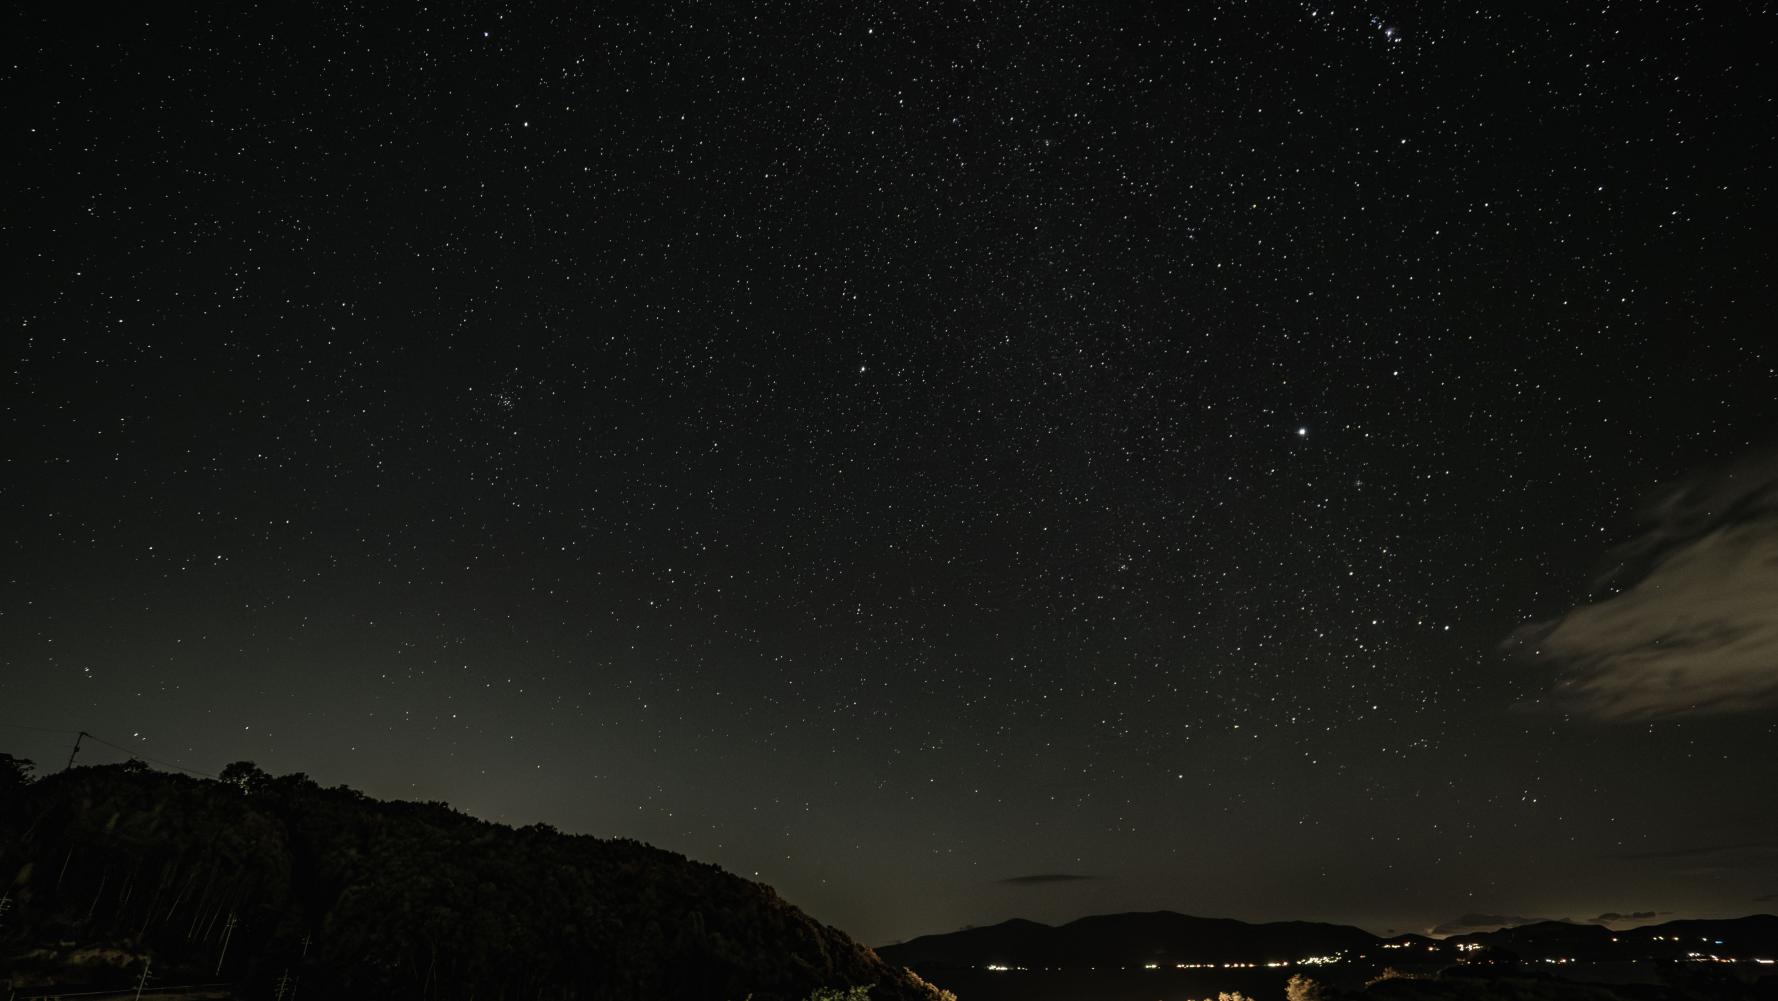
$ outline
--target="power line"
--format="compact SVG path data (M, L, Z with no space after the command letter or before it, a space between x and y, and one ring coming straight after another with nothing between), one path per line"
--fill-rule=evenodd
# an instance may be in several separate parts
M196 776L215 779L218 775L190 768L179 763L158 759L139 752L138 750L110 741L86 731L64 728L53 728L0 721L0 727L5 727L67 736L84 735L84 739L94 741L125 753L133 757L165 767Z
M89 732L86 737L97 742L121 751L137 758L190 774L202 777L216 779L216 775L190 768L177 763L154 758L139 752L135 749L123 746L94 735Z

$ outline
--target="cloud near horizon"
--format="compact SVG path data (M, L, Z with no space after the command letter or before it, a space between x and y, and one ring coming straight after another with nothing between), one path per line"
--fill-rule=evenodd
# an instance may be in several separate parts
M1646 851L1601 855L1605 859L1657 865L1677 873L1701 877L1767 871L1778 865L1778 842L1761 841L1678 847Z
M1090 874L1060 873L1047 873L1016 876L997 880L996 883L1020 886L1033 886L1057 883L1101 880L1106 877Z
M1503 645L1553 667L1559 678L1553 695L1558 704L1605 721L1638 721L1656 717L1754 711L1778 706L1778 454L1767 453L1715 471L1698 474L1666 489L1641 512L1639 535L1610 554L1610 568L1595 581L1596 598L1550 620L1521 627Z
M1592 919L1592 923L1609 923L1638 920L1646 920L1671 912L1641 911L1636 911L1627 913L1611 912L1605 912Z
M1442 923L1431 929L1431 934L1442 935L1481 931L1491 931L1503 928L1552 921L1569 922L1567 918L1548 918L1490 914L1471 913Z

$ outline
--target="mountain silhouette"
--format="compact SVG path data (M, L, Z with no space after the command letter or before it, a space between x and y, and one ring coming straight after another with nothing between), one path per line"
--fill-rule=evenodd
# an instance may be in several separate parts
M1138 966L1154 964L1297 961L1309 957L1374 949L1386 940L1356 927L1308 922L1252 924L1232 919L1195 917L1168 911L1092 915L1057 927L1020 919L952 933L926 936L877 950L884 960L917 968L971 967L992 964L1032 967Z
M1621 958L1686 958L1691 954L1778 958L1778 915L1755 915L1728 919L1682 919L1616 931L1599 925L1556 921L1544 921L1491 931L1452 936L1444 940L1448 947L1466 943L1503 950L1525 957L1564 957L1579 960L1605 960Z
M1417 961L1454 962L1484 951L1527 959L1566 958L1581 960L1647 959L1684 960L1695 956L1778 957L1778 916L1760 915L1729 919L1683 919L1618 931L1594 924L1547 921L1438 939L1408 933L1385 938L1352 926L1298 921L1255 923L1158 911L1091 916L1056 926L1021 919L950 933L925 936L876 950L885 961L929 972L991 965L1034 968L1140 967L1152 964L1299 963L1306 958L1338 955L1378 963Z
M381 802L344 787L325 789L301 775L274 778L245 763L230 766L216 782L151 771L140 765L75 768L31 783L17 760L0 754L0 883L7 901L0 919L0 981L19 986L79 982L108 988L131 983L149 962L157 983L231 982L240 996L272 997L286 977L311 999L681 999L685 1001L801 1001L819 989L868 988L872 1001L940 1001L942 992L781 899L770 887L638 842L564 835L543 824L516 829L471 818L440 803Z

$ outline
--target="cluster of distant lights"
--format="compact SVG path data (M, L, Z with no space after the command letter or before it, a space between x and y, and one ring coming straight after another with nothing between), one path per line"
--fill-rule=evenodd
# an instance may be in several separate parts
M1321 956L1312 956L1293 961L1198 963L1175 963L1170 968L1178 970L1209 969L1259 969L1264 968L1277 969L1295 966L1308 966L1329 965L1342 961L1342 954ZM1028 972L1027 967L1006 964L990 963L983 967L986 971L999 972ZM1150 970L1159 970L1165 967L1158 963L1147 963L1141 969Z
M1341 961L1343 956L1337 955L1312 956L1292 961L1270 961L1262 963L1248 962L1204 963L1175 963L1172 968L1179 970L1196 969L1254 969L1263 968L1276 969L1303 966L1330 965ZM1145 964L1144 969L1154 970L1161 968L1160 964Z
M1170 968L1178 970L1219 969L1279 969L1297 966L1314 966L1335 964L1343 960L1343 954L1311 956L1293 961L1174 963ZM1690 950L1685 957L1688 961L1729 963L1748 962L1763 965L1778 965L1778 959L1759 957L1743 959ZM1028 972L1028 967L992 963L984 965L986 970L996 972ZM1462 953L1476 953L1486 948L1481 942L1455 943L1455 950ZM1579 961L1571 957L1544 957L1540 962L1553 965L1573 964ZM1414 949L1414 943L1385 943L1380 947L1387 950ZM1682 939L1676 936L1651 936L1653 941L1680 943ZM1165 968L1160 963L1147 963L1141 969L1158 970ZM1701 938L1701 942L1722 946L1723 941ZM1425 951L1436 952L1441 946L1428 944Z
M1727 957L1691 951L1684 956L1687 961L1698 962L1738 963L1747 962L1763 965L1778 965L1778 959L1759 957L1740 958L1736 957ZM1547 964L1568 964L1581 962L1571 957L1546 957L1540 961Z

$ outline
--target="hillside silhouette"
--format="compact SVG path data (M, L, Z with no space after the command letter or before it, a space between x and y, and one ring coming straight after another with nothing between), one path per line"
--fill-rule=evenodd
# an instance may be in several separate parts
M878 950L886 960L918 968L969 967L991 963L1027 967L1112 967L1186 963L1267 962L1377 949L1385 940L1356 927L1308 922L1249 923L1231 919L1197 917L1166 911L1089 916L1056 927L1022 919L952 933L925 936Z
M820 990L868 986L872 1001L938 1001L945 994L781 899L770 887L638 842L565 835L543 824L516 829L471 818L441 803L384 802L344 787L324 788L300 774L273 778L247 762L229 766L219 782L151 771L138 763L71 769L33 782L19 760L0 755L0 972L21 987L55 980L105 986L131 983L150 960L156 984L225 981L270 998L281 979L309 998L802 1000Z
M1757 956L1778 957L1778 916L1761 914L1729 919L1682 919L1615 931L1599 925L1560 921L1543 921L1491 931L1452 936L1444 940L1448 944L1472 944L1530 957L1560 956L1578 960L1605 961L1623 958L1647 958L1680 959L1693 955Z

